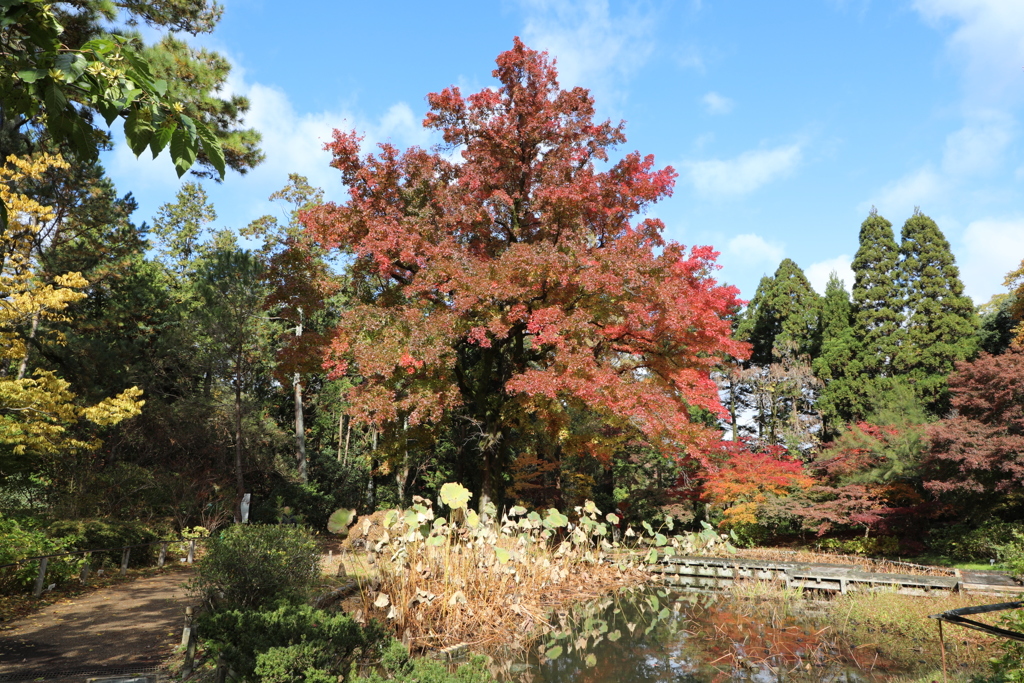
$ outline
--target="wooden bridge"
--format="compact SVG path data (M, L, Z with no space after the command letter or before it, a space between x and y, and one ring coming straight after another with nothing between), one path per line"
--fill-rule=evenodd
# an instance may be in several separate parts
M992 571L976 572L956 570L953 576L938 576L867 572L850 565L779 562L772 562L739 558L682 557L662 557L651 568L652 572L660 574L663 581L672 585L702 589L722 589L742 580L762 580L783 583L786 587L844 593L857 590L888 589L907 594L922 595L953 591L985 594L1016 595L1024 593L1024 588L1004 573Z

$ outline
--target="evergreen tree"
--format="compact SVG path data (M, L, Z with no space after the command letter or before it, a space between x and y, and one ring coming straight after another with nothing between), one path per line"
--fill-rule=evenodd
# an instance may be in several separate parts
M851 367L856 355L857 347L853 326L853 311L849 296L837 274L833 271L827 285L819 319L820 348L813 361L814 373L825 385L817 404L822 420L824 433L822 438L827 440L837 434L840 425L851 417L850 407L858 402L852 392L849 377Z
M859 237L859 248L852 264L855 279L852 291L853 303L853 335L857 348L847 371L850 396L857 399L849 405L850 417L863 417L870 409L870 397L877 394L879 388L871 385L884 385L894 374L893 363L898 352L902 331L904 299L899 280L899 249L894 238L891 223L879 215L874 208L862 224Z
M976 335L978 324L971 299L963 294L963 286L949 244L934 221L916 209L903 227L900 254L900 285L905 294L906 322L894 368L902 376L906 376L913 385L917 394L933 411L942 412L945 406L947 390L946 378L954 370L954 363L972 356L976 349Z
M796 263L787 258L782 261L773 277L764 277L738 326L736 337L752 344L751 365L768 365L790 355L809 356L819 347L817 326L820 298L811 286L804 273Z

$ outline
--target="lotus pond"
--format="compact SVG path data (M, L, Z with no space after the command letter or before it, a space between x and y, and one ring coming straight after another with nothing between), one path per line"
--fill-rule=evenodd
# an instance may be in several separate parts
M729 595L685 592L650 587L625 591L553 617L555 629L533 648L527 659L505 664L505 677L518 683L619 683L637 681L703 681L747 680L765 683L776 681L830 681L874 683L932 668L922 660L893 661L883 653L891 651L878 643L850 643L839 637L822 604L803 600L767 601L741 600ZM937 642L924 645L938 651Z

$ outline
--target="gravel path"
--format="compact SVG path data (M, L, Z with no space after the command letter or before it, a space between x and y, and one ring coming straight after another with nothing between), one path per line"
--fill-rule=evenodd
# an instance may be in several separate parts
M180 642L187 596L182 586L191 573L171 570L164 573L60 601L28 617L0 625L0 681L10 681L73 676L82 680L88 675L139 670L159 666Z

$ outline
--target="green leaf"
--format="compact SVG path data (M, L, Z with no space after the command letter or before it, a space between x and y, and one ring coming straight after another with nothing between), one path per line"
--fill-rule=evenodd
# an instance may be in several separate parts
M121 109L108 102L101 98L96 102L96 107L105 120L108 126L112 125L114 121L119 117Z
M596 654L590 653L585 659L585 665L589 668L596 666L597 662Z
M606 520L610 523L614 525L618 524L620 520L619 516L613 513L608 513L606 516Z
M642 525L647 532L651 535L654 535L654 531L652 526L646 521L642 521Z
M665 546L667 542L666 536L658 532L655 536L655 545L659 547Z
M198 141L194 133L195 130L193 126L190 134L188 126L180 125L173 131L170 147L170 152L179 177L189 170L196 160L198 152ZM182 116L182 123L188 117Z
M440 498L442 503L452 509L465 509L472 494L470 491L460 484L450 482L443 485L440 490ZM223 169L221 173L223 176Z
M154 133L152 125L141 116L141 110L137 109L133 109L127 118L124 127L124 131L129 147L137 157L147 148Z
M545 656L549 659L553 660L558 658L563 653L563 649L561 645L557 645L549 649L545 652Z
M507 512L510 517L526 515L527 513L527 508L520 506L514 506Z
M117 44L112 40L105 38L98 38L88 41L82 45L81 50L85 52L89 51L93 52L99 56L103 56L108 54L116 48Z
M44 97L48 115L52 116L60 114L67 105L67 99L63 92L54 80L49 80L44 87Z
M620 639L622 634L617 628L616 630L612 631L607 634L607 639L612 642L614 642Z
M511 556L508 550L501 548L496 547L494 550L497 559L499 563L503 565L507 563Z
M652 548L648 554L645 561L649 564L655 564L658 560L658 553L656 549Z
M27 69L29 70L18 71L17 74L20 79L26 83L35 83L40 78L44 77L47 73L46 70L40 69Z
M544 526L550 529L557 529L563 527L569 526L569 518L554 508L548 510L547 517L544 518Z
M150 141L150 147L154 159L159 155L171 140L174 132L178 125L173 121L156 129Z
M356 518L356 511L353 509L343 509L336 510L329 518L327 525L328 531L333 534L338 534L343 532L347 534L348 529Z
M480 518L478 514L475 510L467 510L465 521L467 526L474 529L478 527L480 523Z
M438 547L444 544L446 539L442 536L428 536L425 541L426 545L433 547Z
M153 89L160 97L164 97L167 91L168 85L167 81L163 79L158 79L153 82Z

